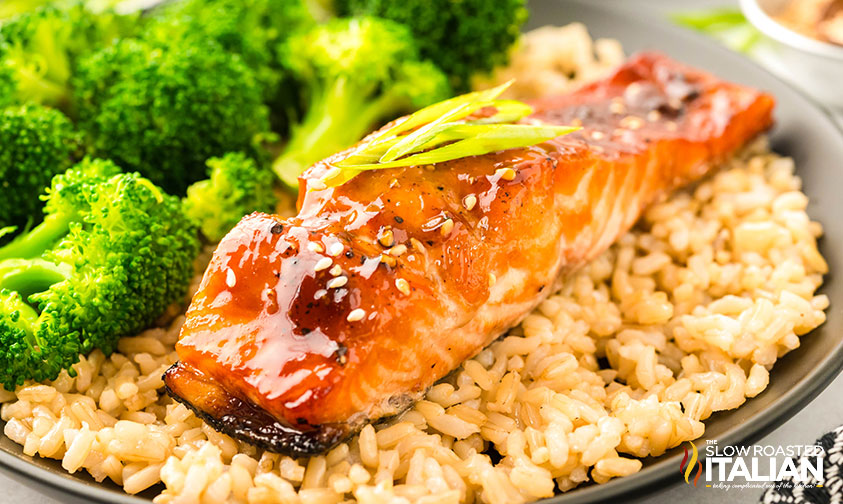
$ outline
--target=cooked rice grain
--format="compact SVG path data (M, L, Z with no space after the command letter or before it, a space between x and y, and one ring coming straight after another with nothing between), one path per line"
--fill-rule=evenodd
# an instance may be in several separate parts
M172 401L162 391L161 373L176 360L174 345L184 319L175 309L162 318L162 326L120 341L119 352L108 357L96 350L75 365L76 378L65 373L49 384L27 384L13 392L0 391L6 436L22 446L24 454L60 459L66 471L87 470L98 481L110 479L132 494L162 483L156 503L326 504L355 500L366 504L487 502L492 504L523 502L567 491L591 479L598 483L637 472L642 466L638 457L656 456L704 433L704 420L715 412L737 407L766 388L775 360L800 345L800 337L824 322L828 299L815 293L828 267L815 245L822 226L810 220L792 161L771 153L762 139L750 146L719 173L649 209L632 232L568 280L507 336L485 349L429 391L410 411L384 425L371 426L323 456L298 459L265 452L210 429L187 408ZM572 68L595 67L590 41L579 26L564 28L563 36L586 37L588 53L566 56Z
M616 39L602 39L592 40L584 24L572 23L563 27L546 26L531 31L524 35L512 54L510 63L507 67L499 69L491 76L480 76L474 82L474 88L486 88L516 79L504 96L510 98L525 99L561 94L580 84L598 79L622 62L624 58L623 49Z

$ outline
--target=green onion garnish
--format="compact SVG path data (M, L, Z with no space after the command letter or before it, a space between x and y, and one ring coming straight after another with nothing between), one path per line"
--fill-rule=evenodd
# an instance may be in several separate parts
M346 158L334 164L320 180L327 187L338 187L364 171L402 167L426 165L494 152L534 145L580 129L575 127L534 124L515 124L520 120L534 112L531 106L516 100L500 100L496 98L513 83L509 82L488 90L469 93L434 104L418 111L376 136L353 152ZM496 111L492 116L469 120L465 119L476 111L492 106Z

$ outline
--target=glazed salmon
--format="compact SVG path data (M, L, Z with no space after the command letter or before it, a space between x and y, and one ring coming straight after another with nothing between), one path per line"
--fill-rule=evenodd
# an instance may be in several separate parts
M771 125L774 100L767 94L718 79L654 53L636 55L609 77L564 96L537 101L528 122L583 126L579 131L536 146L450 161L432 166L369 171L336 188L306 190L348 151L312 166L300 179L299 212L293 219L257 213L244 218L219 244L189 309L177 348L180 361L165 373L169 394L191 407L217 429L273 451L299 456L323 452L372 421L400 413L432 385L516 324L557 287L561 278L601 253L634 224L646 206L675 189L701 177Z

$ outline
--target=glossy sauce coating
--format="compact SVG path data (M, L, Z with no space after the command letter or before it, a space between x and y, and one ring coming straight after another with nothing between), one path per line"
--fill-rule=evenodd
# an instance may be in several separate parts
M772 98L758 91L727 83L653 53L633 58L610 77L568 95L534 102L535 113L525 121L582 125L582 130L536 146L421 167L366 172L338 188L307 191L307 185L348 153L339 154L310 168L300 179L299 215L289 219L257 213L247 217L220 243L189 310L177 349L181 361L164 378L175 397L193 406L220 429L277 451L300 454L324 450L369 421L400 412L430 386L514 325L552 291L559 276L598 255L635 222L645 206L679 186L696 179L771 124ZM249 435L261 430L234 421L247 415L237 401L261 413L260 425L276 423L300 436Z

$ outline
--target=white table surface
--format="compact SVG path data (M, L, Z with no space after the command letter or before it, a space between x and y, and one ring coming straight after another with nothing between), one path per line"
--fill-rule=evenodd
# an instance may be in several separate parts
M761 440L757 444L779 446L784 445L811 444L823 434L843 423L843 375L840 375L816 398L799 413ZM740 504L745 503L758 502L760 494L758 489L738 490L731 490L727 493L701 488L693 489L677 478L676 482L665 487L661 490L643 497L625 501L632 503L644 503L721 504L725 502ZM61 502L17 482L0 473L0 504L57 504ZM609 4L613 2L637 2L647 8L664 13L691 8L695 9L718 5L734 5L737 1L723 0L592 0ZM843 116L838 116L837 119L843 129ZM766 466L761 461L761 467Z

